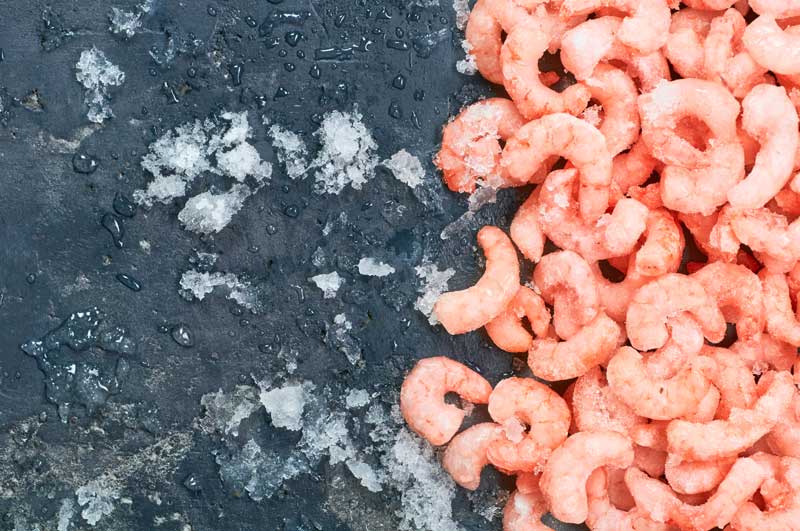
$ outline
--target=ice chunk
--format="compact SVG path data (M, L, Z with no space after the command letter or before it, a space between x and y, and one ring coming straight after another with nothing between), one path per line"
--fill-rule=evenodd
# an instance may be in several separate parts
M424 169L419 159L409 153L404 148L396 153L389 159L381 163L392 172L396 178L410 187L414 188L422 183L425 173Z
M348 409L355 409L360 408L368 404L370 399L369 393L364 390L355 389L351 389L348 393L345 398L345 404Z
M429 323L432 325L438 324L438 320L433 312L433 308L437 300L442 294L448 290L448 282L454 275L456 271L450 268L440 271L436 265L431 263L424 263L414 269L418 277L422 282L417 291L422 294L415 303L415 309L421 312L429 318Z
M462 39L461 46L465 54L465 59L456 61L456 68L458 72L467 75L474 75L478 73L478 69L475 56L472 53L472 45L467 41Z
M313 385L292 384L288 384L280 388L269 390L261 389L259 400L266 410L270 415L272 424L276 427L283 428L293 431L297 431L302 429L302 416L305 405L305 392L307 387L309 391L313 389Z
M68 531L75 511L73 498L66 498L62 500L57 516L57 531Z
M262 161L258 151L250 144L245 142L240 144L228 151L222 152L217 154L217 161L220 171L242 183L248 176L252 176L259 182L270 178L272 169L270 164Z
M320 140L320 149L310 166L315 169L315 192L320 193L338 194L348 186L358 190L374 175L374 170L378 163L375 153L377 145L370 132L363 123L361 114L356 109L351 113L333 111L325 115L319 128L314 134Z
M359 479L362 485L372 492L382 492L382 477L367 463L357 459L348 459L345 463L355 478Z
M337 293L344 281L335 270L330 273L317 275L309 279L317 285L317 287L323 291L323 295L325 299L335 298Z
M469 0L453 0L453 7L455 14L455 19L457 28L461 30L465 29L470 16Z
M255 291L250 284L242 281L233 273L207 272L199 272L195 270L190 270L183 273L180 280L180 287L187 296L202 300L217 287L224 287L228 289L227 298L248 309L254 308L257 303L257 297Z
M112 6L109 16L110 25L109 30L114 34L129 38L133 37L142 24L141 21L141 13L125 11Z
M92 526L96 525L99 520L113 512L114 508L114 502L120 498L118 489L112 484L108 478L100 477L76 489L77 501L82 508L81 515L88 524Z
M186 230L206 234L217 233L224 229L234 216L242 207L246 198L252 194L251 190L246 185L234 185L229 191L216 194L210 191L199 194L189 199L178 215L178 219L184 226Z
M364 257L359 261L358 270L361 275L370 276L383 277L395 273L395 268L389 265L370 257Z
M217 462L220 466L220 477L226 484L231 486L236 493L247 492L251 499L258 501L272 496L282 484L286 480L309 471L308 465L301 454L294 453L286 457L280 455L272 451L265 453L259 445L251 438L238 453L228 456L221 454L217 456Z
M239 427L242 421L254 413L261 406L255 389L251 386L237 386L231 393L225 394L221 389L215 393L209 393L201 396L201 405L205 408L206 412L204 420L209 428L224 434L231 434L237 437Z
M581 114L581 118L589 123L595 127L599 127L602 121L602 106L598 105L589 105Z
M343 312L335 316L331 325L326 326L325 342L338 350L344 354L352 365L357 365L361 360L361 350L356 340L350 333L352 329L352 324Z
M121 86L125 79L125 74L120 68L109 61L103 52L94 47L90 50L83 50L76 65L76 79L85 87L84 102L88 108L87 118L92 122L100 123L114 115L110 106L110 98L109 91L110 87Z
M307 166L308 149L300 135L288 130L277 124L273 124L268 131L272 139L272 144L275 150L278 161L284 164L288 176L292 179L297 179L304 176Z
M313 253L311 257L312 264L316 267L321 267L325 265L326 261L325 253L321 247L317 247Z

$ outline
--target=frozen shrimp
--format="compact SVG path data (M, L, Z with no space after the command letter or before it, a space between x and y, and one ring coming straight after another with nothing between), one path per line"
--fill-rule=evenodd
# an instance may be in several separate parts
M575 169L565 169L551 172L540 189L538 220L543 231L552 242L563 249L576 252L590 262L629 254L634 248L645 229L648 212L647 208L636 200L625 198L618 201L611 214L604 214L594 222L585 222L579 214L580 207L573 197L573 190L579 175Z
M551 513L561 521L571 523L580 523L585 521L588 515L588 503L586 491L586 483L593 470L603 467L625 468L631 465L634 455L632 443L629 438L615 431L597 431L595 432L580 432L572 435L559 447L552 454L545 467L540 480L540 487L549 504Z
M728 63L735 53L734 45L741 37L746 26L746 22L743 16L735 9L729 9L721 15L713 19L704 43L704 77L712 81L723 82L722 76L727 67Z
M550 314L541 297L525 286L521 286L506 310L484 326L487 333L497 347L505 351L514 353L527 352L530 348L533 338L522 324L522 318L526 317L534 334L538 337L546 335L550 322Z
M800 34L784 31L778 24L773 16L767 15L761 15L748 25L743 36L743 42L747 50L755 61L763 67L775 73L789 75L800 74Z
M719 485L729 472L736 460L735 457L709 461L684 462L670 453L666 459L665 470L665 478L672 489L679 494L698 494L711 491Z
M634 273L629 274L620 282L614 283L606 279L602 274L597 264L593 264L593 269L601 303L606 313L619 324L624 324L628 308L635 293L643 286L656 277L640 276Z
M786 276L782 274L771 272L765 269L759 275L763 287L766 322L766 328L770 335L776 339L787 343L796 347L800 347L800 323L792 310L792 303Z
M533 340L528 356L528 365L533 373L539 378L549 381L557 381L566 380L580 376L593 367L606 363L614 353L620 342L621 329L619 325L604 313L600 313L592 321L566 341L560 342L556 340L547 338Z
M684 420L695 422L707 422L714 419L720 400L720 393L713 384L709 389L705 396L700 402L695 410L691 413L685 416Z
M744 266L719 262L714 262L693 273L691 277L699 282L707 294L714 300L721 310L726 322L735 323L738 337L744 339L755 337L761 333L765 324L763 291L758 276Z
M678 73L685 78L705 78L705 40L710 30L715 13L704 10L690 8L681 10L673 14L668 38L664 50L666 57Z
M669 338L665 344L653 353L648 355L646 365L649 374L653 377L661 379L672 378L681 368L685 367L686 362L694 357L701 351L704 341L703 333L700 327L691 315L685 312L681 312L668 320Z
M519 290L519 263L516 252L509 238L499 228L485 225L478 233L477 240L486 257L485 273L475 285L465 290L445 293L439 297L434 306L434 313L447 331L452 335L464 333L480 328L503 312Z
M756 384L751 371L747 364L741 357L726 349L705 345L701 354L710 358L716 363L716 370L709 374L710 379L720 394L720 400L715 415L719 419L727 419L733 408L743 409L750 408L757 398Z
M610 469L600 468L591 473L586 485L588 508L586 523L588 527L594 531L669 531L671 527L666 524L654 522L637 509L623 510L613 503L609 494L610 476L616 469Z
M525 20L528 15L527 11L512 1L500 0L478 0L472 10L465 31L466 40L470 46L470 52L474 58L478 69L482 76L492 83L502 84L503 78L500 57L503 30L507 32L511 30L515 20Z
M646 422L644 418L637 415L611 392L604 374L600 367L590 369L576 380L572 396L572 406L573 416L577 429L581 431L594 431L609 430L627 434L632 426Z
M539 60L548 48L550 37L537 23L530 19L526 22L517 24L504 43L501 53L503 84L522 115L529 120L553 113L567 113L576 115L583 111L591 97L589 90L580 83L569 86L563 92L557 92L541 83L539 76Z
M668 445L666 433L668 421L652 421L645 424L636 424L630 428L629 434L636 445L660 451L666 452Z
M593 74L585 80L585 85L593 99L599 102L603 108L603 118L599 130L604 135L609 153L615 156L631 147L638 138L640 128L638 112L636 110L636 103L638 96L638 90L633 80L624 71L605 64L600 64L594 70Z
M757 337L746 340L738 340L729 348L746 363L754 374L760 374L768 369L781 370L789 370L797 357L797 348L789 344L774 338L768 334L764 333Z
M753 168L747 177L728 191L728 200L734 208L757 208L763 206L782 189L792 176L795 154L798 148L798 115L784 88L767 85L758 85L743 99L743 126L746 132L762 144Z
M629 347L621 347L609 362L606 374L610 388L615 395L638 415L657 420L667 420L682 417L695 411L708 392L711 384L707 374L713 370L713 361L700 357L693 359L677 372L675 376L667 379L655 378L651 376L640 353Z
M450 392L458 394L463 400L478 404L487 404L492 390L491 385L478 373L459 363L444 357L435 357L420 360L407 376L402 384L400 396L400 408L404 418L411 429L435 446L446 444L458 430L466 413L463 410L445 402L445 395Z
M540 468L548 459L553 449L560 445L566 438L571 419L569 408L563 398L546 386L532 379L511 377L504 380L497 384L489 399L489 413L494 421L500 424L515 422L528 427L528 432L515 440L505 437L490 444L487 450L487 457L494 466L505 470L531 472Z
M613 175L611 189L613 205L626 194L632 187L642 185L648 180L656 166L656 160L650 154L649 149L640 137L632 146L630 150L614 157L612 164Z
M727 9L737 3L737 0L686 0L684 3L691 8L699 10L719 11Z
M765 441L770 451L777 455L800 458L800 394L796 390L790 405L785 415L781 416L771 431L765 436Z
M730 228L736 239L760 255L761 261L768 269L776 272L785 273L791 270L800 257L800 221L788 222L786 217L764 208L758 209L738 209L729 211L728 221Z
M579 201L581 217L586 221L595 221L604 213L608 206L611 177L611 157L602 134L599 130L583 120L565 113L558 113L548 115L530 122L518 130L516 134L508 140L502 154L501 164L514 184L525 184L534 175L544 161L554 155L562 156L570 161L580 173Z
M478 178L495 184L499 182L501 171L499 164L501 149L499 140L506 140L520 128L524 122L512 101L504 98L491 98L476 103L464 109L453 121L446 125L443 131L442 146L434 162L442 172L444 180L450 190L457 192L474 192Z
M666 326L668 318L682 312L689 312L695 317L706 338L712 342L720 342L724 337L726 328L725 320L714 299L707 294L700 283L690 277L677 274L666 274L640 288L635 294L627 310L626 327L629 340L634 348L644 351L656 349L664 345L669 335Z
M706 423L697 423L674 419L667 427L667 435L670 453L689 461L706 461L734 456L748 448L770 431L789 406L795 391L791 375L787 372L771 372L762 377L758 385L759 396L751 408L746 409L732 408L727 420L716 420Z
M537 187L520 207L515 214L510 227L510 237L524 257L534 263L538 263L542 256L546 238L541 226L538 215L539 203L540 187Z
M457 435L449 442L442 459L443 468L448 472L456 483L469 490L474 490L479 487L481 470L489 463L486 455L486 451L490 443L502 437L502 427L494 423L481 423L472 426Z
M503 531L550 531L549 527L542 523L541 519L548 511L547 503L538 486L538 476L523 473L517 477L517 489L510 497L505 506L503 514Z
M800 16L800 1L796 0L749 0L750 7L759 15L771 15L777 19L783 19Z
M747 501L741 505L731 521L732 527L739 531L786 530L790 531L796 528L797 524L800 520L800 460L792 457L785 457L779 458L764 454L757 454L752 457L767 470L768 477L762 485L760 491L765 505L763 509L751 501Z
M676 272L680 265L685 244L683 233L671 213L667 209L660 208L649 211L644 236L644 241L635 254L632 273L644 276L656 276Z

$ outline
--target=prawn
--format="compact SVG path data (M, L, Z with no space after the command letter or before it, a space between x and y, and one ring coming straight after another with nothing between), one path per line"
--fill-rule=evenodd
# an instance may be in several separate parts
M785 415L780 417L775 425L765 438L766 443L771 452L777 455L800 458L800 394L796 391L793 396L790 406Z
M792 457L777 457L766 454L754 454L752 458L758 461L767 472L768 476L762 485L760 492L765 502L765 506L763 510L751 501L744 502L734 516L731 523L734 528L741 531L780 530L792 530L800 519L800 460Z
M797 348L789 344L774 338L767 333L763 333L759 337L746 340L737 340L729 349L742 359L755 374L759 374L769 369L780 370L789 370L797 357Z
M625 404L612 393L602 369L597 366L588 370L576 380L572 396L572 408L575 425L579 431L592 431L609 430L627 434L632 427L646 422L644 418L637 415Z
M776 339L800 348L800 325L792 309L792 303L786 276L782 274L771 272L765 269L759 274L764 292L764 304L766 319L766 328L769 334Z
M456 393L463 399L471 403L487 404L492 390L491 385L480 375L462 364L445 357L434 357L420 360L406 377L402 385L400 395L400 410L409 427L432 444L438 446L445 444L456 434L466 413L461 409L445 402L445 395L451 392Z
M599 129L604 136L608 150L612 157L630 148L638 138L640 129L639 116L636 110L636 103L638 96L638 90L632 78L622 70L606 64L599 64L591 75L583 82L591 97L603 106L603 119Z
M727 419L733 408L743 409L750 408L757 398L756 384L751 371L746 362L739 356L727 349L704 345L701 354L713 360L716 364L717 369L709 375L714 387L720 391L720 401L715 414L717 419Z
M548 511L547 503L538 486L538 475L522 473L517 477L517 489L509 498L505 506L503 514L503 531L550 531L551 528L542 523L541 519Z
M694 8L680 10L672 15L669 35L664 50L666 57L679 75L685 78L705 78L705 41L711 27L715 14L705 10Z
M529 288L521 286L507 309L491 321L485 325L486 332L498 348L511 353L527 352L530 348L533 338L521 323L522 317L527 317L534 334L539 337L546 335L548 331L550 320L550 314L542 298Z
M477 239L486 256L485 272L475 285L465 290L445 293L439 297L434 306L434 313L450 335L465 333L480 328L503 312L519 290L519 262L512 243L502 230L491 226L485 226L478 232Z
M643 185L648 180L656 166L656 160L650 154L649 149L640 137L629 150L614 157L612 164L612 171L613 175L611 184L612 202L614 204L627 194L632 187Z
M639 249L635 252L632 273L636 275L653 277L676 272L680 265L685 244L683 233L671 213L663 208L651 210L647 216L644 241Z
M758 209L730 209L728 222L731 230L737 240L746 245L761 257L761 262L770 270L781 273L790 272L800 257L800 221L796 220L791 223L787 221L786 217L764 208Z
M666 524L654 522L635 507L627 511L621 509L611 500L609 491L611 482L609 477L615 469L598 468L590 475L586 485L588 509L586 523L588 527L594 531L670 531L671 527Z
M482 470L489 462L486 456L488 445L502 436L502 427L494 423L488 422L474 425L455 436L449 443L444 453L442 460L443 467L451 476L456 483L469 490L476 490L480 483L480 475Z
M672 489L679 494L698 494L711 491L718 486L729 472L736 460L736 457L709 461L694 461L684 462L672 454L668 454L665 465L665 478Z
M791 75L800 74L800 34L784 31L778 24L772 15L761 15L748 25L742 38L745 46L754 61L764 68L777 74Z
M534 263L538 263L542 256L546 238L541 226L538 215L538 208L540 191L540 187L537 187L520 207L517 211L510 226L510 237L524 257Z

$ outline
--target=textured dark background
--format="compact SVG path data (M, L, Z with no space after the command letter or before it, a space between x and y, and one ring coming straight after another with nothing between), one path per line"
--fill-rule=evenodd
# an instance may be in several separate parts
M126 41L109 33L109 8L133 9L137 4L128 0L20 1L0 2L0 122L0 529L54 529L59 503L92 477L127 469L122 498L94 529L181 529L188 523L194 530L395 529L398 492L369 493L338 466L323 461L316 473L289 480L278 495L258 503L230 492L220 480L212 452L221 449L220 441L196 429L201 395L268 376L280 363L275 353L284 345L299 352L296 378L328 386L334 394L356 386L380 394L380 401L392 402L404 374L418 358L444 354L477 366L493 383L511 372L511 357L490 347L482 333L452 338L413 308L418 283L413 268L425 258L458 271L449 286L459 289L473 282L482 268L474 244L474 229L489 222L505 227L525 191L506 191L454 237L442 242L439 232L466 210L466 198L445 191L431 163L444 121L464 104L492 92L482 80L457 74L454 63L463 56L450 2L424 8L407 0L231 0L191 1L157 0L136 36ZM252 198L222 233L205 239L182 230L175 216L182 205L159 206L125 221L124 248L118 249L100 222L117 192L129 194L149 181L139 164L150 143L168 129L219 110L249 110L255 145L265 160L275 163L270 143L257 119L264 115L294 131L312 133L319 114L335 109L351 111L356 103L384 158L404 147L426 164L426 184L417 194L382 170L360 191L348 189L337 196L314 195L310 180L290 181L276 163L271 183ZM63 424L44 394L43 374L19 345L44 335L72 313L94 306L101 308L112 322L126 327L138 345L120 392L92 416L79 412ZM196 250L220 253L217 269L244 274L260 287L264 311L243 315L219 294L189 303L178 295L178 279ZM81 52L95 45L126 73L125 83L113 91L113 117L73 146L56 139L77 140L89 124L74 66ZM352 322L365 365L355 368L323 339L325 324L344 311ZM319 272L309 259L318 246L347 281L336 299L325 300L307 278ZM491 523L475 514L475 504L460 491L454 503L454 516L467 529L500 529L499 517ZM315 49L359 43L363 37L373 42L344 61L319 60L320 80L310 76ZM384 278L359 277L352 268L361 256L377 256L395 267L398 273ZM269 36L258 27L278 10L310 12L303 26L276 24ZM149 54L194 37L202 42L161 66ZM194 348L181 348L163 329L184 322L194 334ZM90 175L73 172L72 159L76 151L98 158L100 167ZM320 228L344 211L351 223L325 237ZM115 279L120 272L135 277L144 287L135 293ZM329 509L334 496L349 503L349 519ZM482 489L508 481L489 471ZM295 47L284 39L288 30L303 33ZM243 65L239 86L229 73L233 64ZM386 40L404 41L407 51L387 47ZM391 86L398 73L407 79L403 90ZM69 529L90 528L77 514ZM271 445L293 445L297 440L274 437ZM190 474L200 488L188 489L182 484ZM149 256L138 247L140 239L152 244ZM297 218L283 214L290 205L300 209Z

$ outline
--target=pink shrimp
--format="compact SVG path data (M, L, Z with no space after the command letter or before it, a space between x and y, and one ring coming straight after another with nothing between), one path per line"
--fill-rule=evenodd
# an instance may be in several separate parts
M589 266L581 256L571 251L559 251L544 256L534 271L533 280L544 301L554 307L553 324L556 332L560 337L567 339L573 336L598 315L599 309L599 301L596 286Z
M705 74L705 40L710 30L712 21L715 16L711 11L691 9L681 9L672 16L669 36L664 49L667 58L679 74L685 78L703 78Z
M538 210L540 191L541 187L537 187L520 207L514 217L510 227L510 236L523 256L532 262L537 263L541 259L546 238L539 221Z
M532 379L511 377L504 380L497 384L489 399L489 413L494 421L498 423L514 422L528 426L528 431L520 440L511 440L507 437L490 444L487 450L487 457L494 466L505 470L530 472L536 470L546 462L552 451L566 439L571 417L569 409L563 398L546 386Z
M609 477L616 469L608 469L600 468L591 473L586 485L588 508L586 523L588 527L594 531L671 531L671 527L665 524L657 523L653 521L636 508L625 510L620 509L611 499L609 490L611 483Z
M751 501L743 503L732 519L731 524L737 531L795 530L800 519L800 460L792 457L785 457L779 458L765 454L757 454L752 457L767 471L768 477L762 485L760 491L766 505L763 510Z
M738 337L744 339L755 337L760 334L765 325L763 292L758 276L745 267L739 265L720 262L714 262L693 273L691 277L699 282L707 294L715 300L727 322L736 323Z
M501 149L498 139L506 140L522 126L524 121L511 100L500 98L491 98L476 103L464 109L453 121L446 125L443 131L442 146L434 161L437 167L442 171L444 180L450 190L457 192L474 192L477 179L485 179L491 183L498 184L502 171L499 164Z
M638 138L640 128L639 117L636 111L636 103L638 96L638 90L633 80L624 71L605 64L600 64L595 69L592 75L585 80L585 85L593 99L599 102L603 108L603 119L599 129L606 139L607 148L611 155L615 156L631 147Z
M704 78L717 82L723 82L722 75L726 69L728 62L734 54L734 43L740 39L746 26L746 22L743 16L735 9L729 9L713 19L704 43Z
M669 338L665 344L647 357L646 366L648 372L653 378L664 379L673 377L685 366L687 362L698 354L702 349L704 340L701 328L689 313L681 312L670 318L666 323L669 330Z
M612 203L614 204L627 194L632 187L642 185L648 180L656 166L656 160L650 154L649 149L640 136L628 152L620 154L613 158L612 167L613 176L611 188L612 194Z
M650 475L654 477L659 477L663 475L665 471L665 465L667 456L667 452L638 445L634 445L634 461L633 465L643 470Z
M609 190L611 179L611 158L602 133L586 122L568 114L558 113L548 115L533 121L520 128L514 136L508 140L502 154L501 164L514 184L525 184L536 172L544 161L554 155L562 156L574 164L580 173L580 185L579 198L581 217L586 221L594 221L602 215L608 206Z
M728 473L735 462L736 457L704 462L683 462L675 456L668 454L665 466L665 476L669 485L678 494L698 494L711 491L718 486Z
M642 276L656 276L676 272L682 259L685 243L682 231L671 213L667 209L660 208L649 211L647 219L644 242L635 254L632 273Z
M641 276L634 274L629 274L624 278L622 282L614 283L604 278L596 263L593 267L596 282L601 304L607 314L619 324L624 324L625 322L627 311L635 293L643 286L656 277Z
M659 451L666 453L668 445L666 431L668 425L668 421L659 421L655 420L645 424L637 424L631 427L629 433L634 443L639 446Z
M792 303L788 286L785 275L771 272L765 269L759 274L764 294L764 304L766 319L766 329L772 337L796 347L800 347L800 323L792 310Z
M729 350L705 345L701 354L710 358L716 363L717 370L713 371L709 376L716 389L720 391L720 401L715 416L719 419L727 419L733 408L743 409L750 408L757 398L756 385L749 367L742 358Z
M759 209L731 210L729 214L730 229L738 241L746 245L758 254L766 267L774 272L785 273L791 270L800 257L800 221L788 222L786 217L764 208Z
M693 412L685 416L684 420L695 422L708 422L714 419L720 400L720 393L713 384L709 389L709 390Z
M627 434L632 426L644 423L645 419L637 415L611 392L604 374L600 367L590 369L576 380L572 397L572 406L573 416L577 429L581 431L590 431L611 430Z
M452 335L464 333L480 328L503 312L519 290L519 262L513 245L510 240L500 229L490 226L485 226L478 232L477 239L486 256L485 272L475 285L465 290L446 293L440 296L434 306L434 313L447 331Z
M737 0L686 0L684 3L690 8L698 10L719 11L727 9L737 3Z
M404 418L411 429L435 446L446 444L458 430L466 413L463 410L444 401L445 395L451 392L456 393L468 402L480 404L488 403L489 396L492 391L491 385L480 375L462 364L444 357L433 357L419 361L403 382L400 395L400 408Z
M543 231L552 242L563 249L576 252L590 262L628 254L632 251L645 229L648 210L644 205L632 199L624 198L618 201L611 214L605 214L593 222L586 222L579 216L579 206L573 198L573 189L578 178L578 174L575 169L565 169L551 172L540 189L538 220Z
M778 74L792 75L800 74L800 34L793 33L783 30L771 15L761 15L748 25L743 36L743 42L747 50L755 61L763 67Z
M583 111L591 97L589 90L581 84L570 85L561 93L549 88L540 82L538 63L548 47L550 36L542 30L541 25L530 19L528 22L517 24L504 43L501 53L503 84L522 115L529 120L553 113L567 113L576 115Z
M669 452L685 460L698 461L706 461L734 456L750 447L759 439L768 433L787 409L795 391L791 375L787 372L771 372L762 377L757 388L759 396L751 408L746 409L732 408L727 420L716 420L706 423L695 423L682 420L674 420L668 425L667 432Z
M475 490L479 487L481 471L489 462L486 456L486 451L490 443L502 437L502 427L494 423L481 423L472 426L457 435L449 442L442 459L443 468L448 472L456 483L469 490Z
M538 486L538 476L523 473L517 477L517 489L510 497L506 504L503 514L503 531L550 531L549 527L542 523L541 519L548 511L547 503Z
M578 332L566 341L561 342L549 338L537 339L533 340L528 356L528 364L531 370L537 377L549 381L558 381L570 379L580 376L593 367L606 363L614 353L620 343L621 327L604 313L600 313L589 323Z
M571 523L580 523L585 521L588 515L588 503L586 491L586 483L593 470L606 466L620 468L625 468L631 465L634 455L632 443L629 438L615 431L597 431L595 432L580 432L572 435L559 447L552 454L545 467L540 480L540 487L549 504L551 513L561 521Z
M758 85L743 99L743 128L762 145L753 168L747 177L728 191L728 200L734 208L757 208L763 206L782 189L792 176L792 171L799 138L797 113L784 88L768 85Z
M629 339L633 347L643 351L657 349L666 343L668 336L666 322L672 316L685 311L691 313L698 321L706 338L713 342L719 342L724 338L726 327L724 318L715 301L705 291L698 281L680 274L667 274L641 287L634 296L627 310L626 327Z
M800 16L800 1L796 0L749 0L750 7L759 15L771 15L778 19Z
M795 392L790 405L785 415L780 417L775 425L765 438L765 441L771 452L777 455L800 458L800 393Z
M657 420L667 420L682 417L695 411L708 392L711 384L707 374L713 370L713 361L700 357L692 359L673 377L666 379L654 378L650 375L643 358L635 349L628 347L621 347L609 362L606 374L610 388L615 395L638 415Z
M770 369L779 370L789 370L797 357L797 348L789 344L774 338L766 333L758 337L747 340L738 340L729 348L746 363L753 373L758 374Z
M550 321L550 314L541 297L525 286L521 286L507 309L491 321L485 325L486 331L497 347L505 351L514 353L527 352L530 348L533 338L521 323L523 317L527 317L530 326L535 335L539 337L546 335Z

